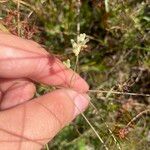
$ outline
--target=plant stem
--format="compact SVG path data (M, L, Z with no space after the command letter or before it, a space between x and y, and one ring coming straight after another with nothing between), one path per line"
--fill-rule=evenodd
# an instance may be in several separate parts
M126 95L137 96L141 96L150 97L150 94L136 93L122 92L115 91L111 91L110 93L120 95ZM102 90L89 90L90 93L107 93L110 91Z

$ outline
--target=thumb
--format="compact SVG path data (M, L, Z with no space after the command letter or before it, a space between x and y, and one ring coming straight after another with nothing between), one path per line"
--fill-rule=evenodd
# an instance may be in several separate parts
M17 106L11 109L4 111L0 113L0 148L3 147L9 148L7 149L14 147L14 149L28 149L32 150L37 149L41 149L41 147L55 136L62 128L73 120L80 112L84 111L88 104L88 96L85 94L81 94L69 89L60 89L58 90L57 90L40 97L33 100Z

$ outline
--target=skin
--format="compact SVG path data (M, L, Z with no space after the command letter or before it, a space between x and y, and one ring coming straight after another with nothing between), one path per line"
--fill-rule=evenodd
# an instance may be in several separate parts
M68 69L57 59L51 55L38 44L32 41L26 40L6 33L0 32L0 103L0 149L7 150L38 150L42 148L44 144L51 140L62 128L67 125L78 115L85 110L88 105L89 101L89 97L86 93L89 88L87 83L77 74L70 69ZM60 88L37 98L33 98L36 91L34 83L36 82L55 86Z

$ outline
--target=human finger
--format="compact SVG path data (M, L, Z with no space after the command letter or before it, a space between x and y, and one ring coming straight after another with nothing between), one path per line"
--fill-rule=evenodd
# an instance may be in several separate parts
M45 84L72 88L79 91L86 92L89 88L87 83L80 76L70 69L64 66L61 61L60 61L51 55L50 55L43 49L36 46L39 44L32 44L35 46L30 47L32 42L26 42L26 46L30 43L28 47L21 47L20 42L22 45L22 39L21 42L17 37L17 44L19 45L18 47L15 45L11 46L5 42L0 41L0 77L3 78L29 78L35 81ZM7 37L7 35L5 41L7 41L10 37L11 36ZM1 38L1 33L0 36Z
M1 97L0 106L0 110L2 110L10 108L20 104L31 99L34 95L36 90L35 85L30 81L26 79L0 79L0 90L2 94L3 92L3 96Z
M28 149L32 150L37 149L37 150L42 148L41 147L55 136L63 127L69 123L80 113L84 111L88 104L89 103L87 95L78 93L72 90L68 89L60 89L62 90L57 90L35 99L8 110L1 112L0 117L0 147L13 147L16 149Z

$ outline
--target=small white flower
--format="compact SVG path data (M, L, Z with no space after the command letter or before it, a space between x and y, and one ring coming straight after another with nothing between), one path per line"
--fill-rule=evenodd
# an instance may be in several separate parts
M78 37L77 35L77 41L74 41L72 38L71 41L73 49L73 54L74 52L75 56L78 56L80 52L83 48L87 47L86 43L90 40L87 38L86 39L86 35L84 32L82 35L81 33Z
M78 44L80 41L81 43L84 42L85 38L86 38L86 34L84 32L83 34L81 34L78 36L77 37Z
M71 66L70 61L70 59L68 59L62 63L68 68L72 67Z

